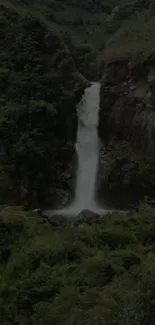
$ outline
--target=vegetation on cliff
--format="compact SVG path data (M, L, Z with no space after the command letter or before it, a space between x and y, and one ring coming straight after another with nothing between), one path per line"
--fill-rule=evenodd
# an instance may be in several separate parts
M106 63L109 63L118 60L135 60L139 62L146 59L154 49L154 28L155 10L155 6L154 1L150 0L136 0L134 1L120 2L113 10L109 17L105 21L104 35L105 39L105 46L103 52L103 56Z
M119 197L118 201L120 202L122 197L126 196L125 205L130 197L135 198L136 200L144 198L146 196L155 197L155 171L154 167L155 159L154 151L155 143L154 120L155 95L155 62L154 31L155 9L154 1L129 1L128 3L117 6L105 23L105 45L102 54L102 58L104 58L105 67L101 90L101 105L99 133L108 150L111 150L111 161L109 157L109 166L104 170L105 176L105 184L104 191L108 190L109 196L113 194L115 199ZM109 32L109 39L107 36ZM103 193L103 186L101 192Z
M1 202L24 202L37 204L38 200L42 201L47 194L49 186L56 182L60 173L66 166L70 160L74 151L73 145L76 134L76 105L83 91L86 80L77 70L71 55L67 47L58 32L48 26L47 22L42 20L35 15L28 13L23 10L16 8L8 8L1 4L0 9L1 18L0 29L1 39L0 46L1 50L0 55L1 66L0 73L0 89L1 93L0 104L0 153L1 157L0 172L0 198Z
M152 168L154 153L154 147L152 139L154 135L154 109L154 79L149 80L148 88L146 79L150 78L149 65L154 61L154 3L150 0L145 1L139 0L124 2L120 0L116 1L73 1L69 0L61 1L50 0L40 1L1 0L1 5L0 9L1 17L0 31L1 35L1 54L0 87L1 91L0 106L1 110L0 119L0 151L1 155L0 174L0 203L26 203L30 206L36 206L43 202L48 204L53 188L66 186L63 182L61 176L71 160L74 152L74 143L76 135L76 112L75 107L86 84L86 79L99 78L102 74L104 65L106 77L110 79L103 83L101 94L101 101L100 134L102 139L109 138L111 147L111 141L115 140L118 145L121 141L129 143L129 153L131 146L132 157L143 156L147 154L149 160L140 169L139 175L143 174L142 170L148 166L148 174L153 175ZM123 72L123 79L118 70L112 66L114 74L111 79L110 63L120 61L119 70L126 66ZM144 97L132 89L137 86L138 74L143 82L138 89L147 90ZM154 195L154 189L146 184L145 194ZM112 180L109 171L106 175L109 186L118 182ZM106 90L108 99L102 100L102 94ZM131 60L136 64L132 70L129 66ZM118 159L113 152L116 167ZM140 145L136 144L141 137ZM140 163L136 159L135 166ZM126 113L129 119L124 118ZM110 166L114 167L113 162Z

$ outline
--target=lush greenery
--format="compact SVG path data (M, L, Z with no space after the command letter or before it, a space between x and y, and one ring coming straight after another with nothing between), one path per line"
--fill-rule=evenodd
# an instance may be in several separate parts
M15 8L26 13L30 11L39 17L47 20L50 25L61 33L64 37L66 33L72 40L74 44L78 47L81 45L88 44L91 53L96 55L92 62L98 63L102 58L107 62L120 58L134 58L138 59L140 55L147 55L148 51L151 51L153 46L154 32L153 23L155 15L155 8L154 1L150 0L129 0L125 2L122 0L94 0L96 1L89 0L85 1L81 0L76 1L70 0L46 0L42 1L38 0L29 1L21 0L1 0L6 6ZM96 53L96 48L100 52ZM88 59L85 63L89 63Z
M116 213L94 220L93 224L83 224L83 227L77 227L76 222L61 218L61 222L56 227L49 224L46 220L31 212L26 213L19 208L1 208L0 217L0 297L0 322L4 325L24 324L29 325L55 325L64 324L77 325L81 324L90 325L112 325L129 325L153 325L155 308L154 304L155 296L155 254L154 250L155 240L155 211L141 205L140 211L131 216L122 216Z
M1 18L0 31L1 36L0 49L0 60L1 64L0 75L0 89L1 93L0 104L0 146L1 150L0 183L0 197L1 202L22 200L23 196L29 203L36 202L44 198L46 190L50 184L57 181L60 173L70 161L71 155L74 151L72 147L76 134L76 113L75 106L81 95L84 89L85 79L78 71L66 45L59 34L48 26L47 22L40 19L37 16L10 8L1 5L0 10Z
M105 23L105 47L103 53L104 60L108 63L112 61L121 60L137 60L138 62L147 58L154 50L154 28L155 10L155 6L154 1L150 0L138 0L136 1L129 1L125 3L121 3L116 7L113 10L111 14Z
M134 60L138 61L147 59L154 50L154 38L155 34L154 27L155 14L154 10L150 12L150 10L144 10L141 12L134 12L134 14L128 18L124 17L124 21L123 22L120 14L120 22L117 20L113 22L113 30L117 25L119 26L116 32L111 35L109 40L107 41L106 46L104 53L104 59L108 62L114 61L118 59Z
M24 208L1 206L0 211L0 324L7 325L154 325L155 311L155 210L143 205L137 213L123 215L114 213L80 222L61 217L55 222L25 209L42 204L53 203L50 189L64 186L62 176L73 157L77 121L75 109L88 80L97 79L102 73L103 67L109 62L122 59L144 61L150 57L154 59L154 24L155 14L153 1L149 0L110 0L0 0L0 139L0 203L14 205L24 204ZM104 188L111 193L122 193L130 188L134 197L155 194L155 173L154 164L143 158L140 151L133 150L130 142L120 138L110 145L110 158L104 178ZM155 130L153 121L147 128L149 134ZM143 135L147 121L146 114L144 114ZM116 86L114 90L111 100L115 94ZM108 124L104 132L108 132ZM153 115L149 115L150 122Z

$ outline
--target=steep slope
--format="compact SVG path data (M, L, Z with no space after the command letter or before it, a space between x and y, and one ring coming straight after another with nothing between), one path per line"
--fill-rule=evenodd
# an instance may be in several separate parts
M122 183L121 194L124 190L127 185L127 198L129 194L128 190L131 184L130 192L134 192L133 187L142 199L146 195L154 196L154 139L154 92L153 88L154 72L154 5L151 0L121 1L73 1L37 0L31 1L1 0L1 48L0 59L2 63L0 72L1 84L1 174L1 201L32 204L36 206L40 202L51 203L51 196L56 203L55 188L59 188L57 197L66 191L70 193L70 189L64 177L64 172L71 160L74 152L74 143L76 135L76 112L75 107L85 86L86 82L82 74L89 80L98 79L104 74L101 93L101 107L99 131L102 142L108 141L107 148L116 147L116 151L112 149L112 163L106 172L100 173L100 179L104 178L104 190L115 188L118 194L118 183ZM121 157L127 156L127 163L121 160L122 171L120 176L120 158L117 157L120 147L122 151ZM134 168L126 154L126 145L133 161L134 159ZM131 175L126 177L126 170L131 171ZM102 197L103 186L100 191Z
M46 21L33 14L25 12L22 8L15 7L9 8L1 4L0 11L1 18L0 29L1 38L0 47L0 60L1 64L0 75L0 90L1 94L0 107L0 141L1 153L0 176L1 180L0 185L0 194L1 202L13 202L32 204L35 206L45 200L51 200L51 196L48 192L51 187L58 182L58 188L61 182L59 179L60 175L70 161L74 152L74 143L76 135L76 111L75 106L83 91L86 81L77 70L67 47L58 33L49 26Z
M103 53L105 64L105 69L103 75L101 93L101 106L99 132L102 139L111 152L107 157L108 161L106 170L102 171L103 183L101 187L101 193L108 190L108 196L115 198L115 204L119 205L121 201L126 206L127 202L138 199L142 199L146 196L155 197L155 167L154 169L155 156L154 152L155 140L154 124L155 118L154 112L155 108L155 93L154 89L155 71L154 27L155 13L154 2L147 1L148 8L144 10L143 6L125 19L121 21L125 11L120 11L120 15L114 22L118 27L115 33L113 33L107 42Z

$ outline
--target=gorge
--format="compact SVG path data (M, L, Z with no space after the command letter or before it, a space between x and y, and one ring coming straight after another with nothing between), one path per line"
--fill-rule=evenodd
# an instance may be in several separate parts
M0 179L0 200L1 204L18 205L24 205L26 209L36 208L53 209L73 201L76 180L70 168L75 152L78 118L76 108L90 80L102 80L100 94L99 124L98 129L101 146L105 145L105 157L103 165L99 154L99 177L100 182L97 195L102 203L106 200L115 207L120 208L123 200L124 207L128 206L128 198L136 198L137 202L144 199L147 195L152 199L155 195L154 168L154 73L153 38L154 32L153 17L142 8L142 1L135 1L135 7L128 1L128 5L123 5L120 0L119 6L115 7L115 1L111 0L108 6L100 2L88 4L77 3L77 8L74 2L48 0L43 2L36 0L31 4L24 1L10 0L1 2L0 10L2 23L5 27L2 32L3 44L1 48L1 58L2 68L0 72L2 97L0 103L1 110L0 127L1 160ZM142 34L140 38L138 33L144 21L146 33ZM82 14L82 21L76 19L75 15L69 15L69 12ZM145 35L149 38L149 42L145 42ZM71 34L69 25L74 27ZM142 41L137 48L138 40ZM126 199L121 200L125 193ZM147 6L152 4L147 0ZM34 13L29 14L32 8ZM139 16L135 10L139 10Z
M155 321L155 103L155 0L0 0L0 325L154 325Z

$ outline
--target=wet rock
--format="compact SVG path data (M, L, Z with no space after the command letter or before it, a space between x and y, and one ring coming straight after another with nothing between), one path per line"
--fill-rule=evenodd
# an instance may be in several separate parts
M96 191L97 196L98 200L98 201L101 205L105 205L106 201L105 203L105 184L107 175L107 171L109 168L109 167L111 160L111 153L110 151L106 151L104 147L102 147L100 151L99 162L98 172L97 174Z
M154 109L155 105L155 61L148 59L145 63L127 62L116 62L110 63L105 67L101 85L100 98L100 105L99 124L98 129L100 138L107 149L111 149L111 155L100 154L99 171L97 181L97 196L99 201L109 206L112 199L112 206L116 208L130 208L131 204L136 204L146 196L150 197L154 197L155 189L155 182L153 182L151 171L155 161L155 132L154 125L155 113ZM151 177L145 177L147 169L147 173Z
M67 217L66 219L64 216L63 216L59 214L56 214L51 217L48 217L48 220L49 224L53 226L53 227L64 228L68 223Z
M37 208L38 209L34 209L33 212L41 216L43 216L41 209Z
M45 204L43 205L51 207L53 209L57 209L62 207L63 206L67 205L72 199L72 194L71 190L68 185L67 183L64 184L64 188L60 188L55 186L56 187L48 188L48 190Z
M155 78L150 81L150 85L153 90L155 89Z
M136 68L137 64L137 62L136 61L132 61L127 63L129 64L127 65L129 70L132 70Z
M88 224L97 223L100 221L100 216L96 213L90 210L83 210L83 212L82 210L78 216L77 216L76 220L75 225L86 224L84 223Z
M155 67L154 66L150 66L149 68L148 81L149 82L154 81L155 79Z
M63 168L62 168L61 172L53 184L49 185L49 186L46 191L46 194L44 202L44 207L47 206L51 208L52 209L58 209L70 204L70 203L73 199L74 195L76 180L77 160L77 155L74 148L74 150L70 153L70 157L68 158L63 157L63 155L59 156L60 163L64 164Z
M155 197L154 199L148 200L147 203L151 208L155 208Z
M49 224L50 222L49 221L49 217L45 214L44 213L41 209L37 208L33 210L33 213L35 213L36 217L41 217L41 223L44 224Z
M61 176L61 178L65 185L66 184L67 184L71 190L71 191L74 196L74 192L76 184L76 178L77 164L78 158L77 160L77 155L76 152L73 156L72 160L68 166L68 167L65 171Z
M142 99L146 96L148 89L148 84L146 83L147 84L143 83L145 84L140 83L142 84L136 86L136 88L133 92L132 95L133 97L138 99Z

